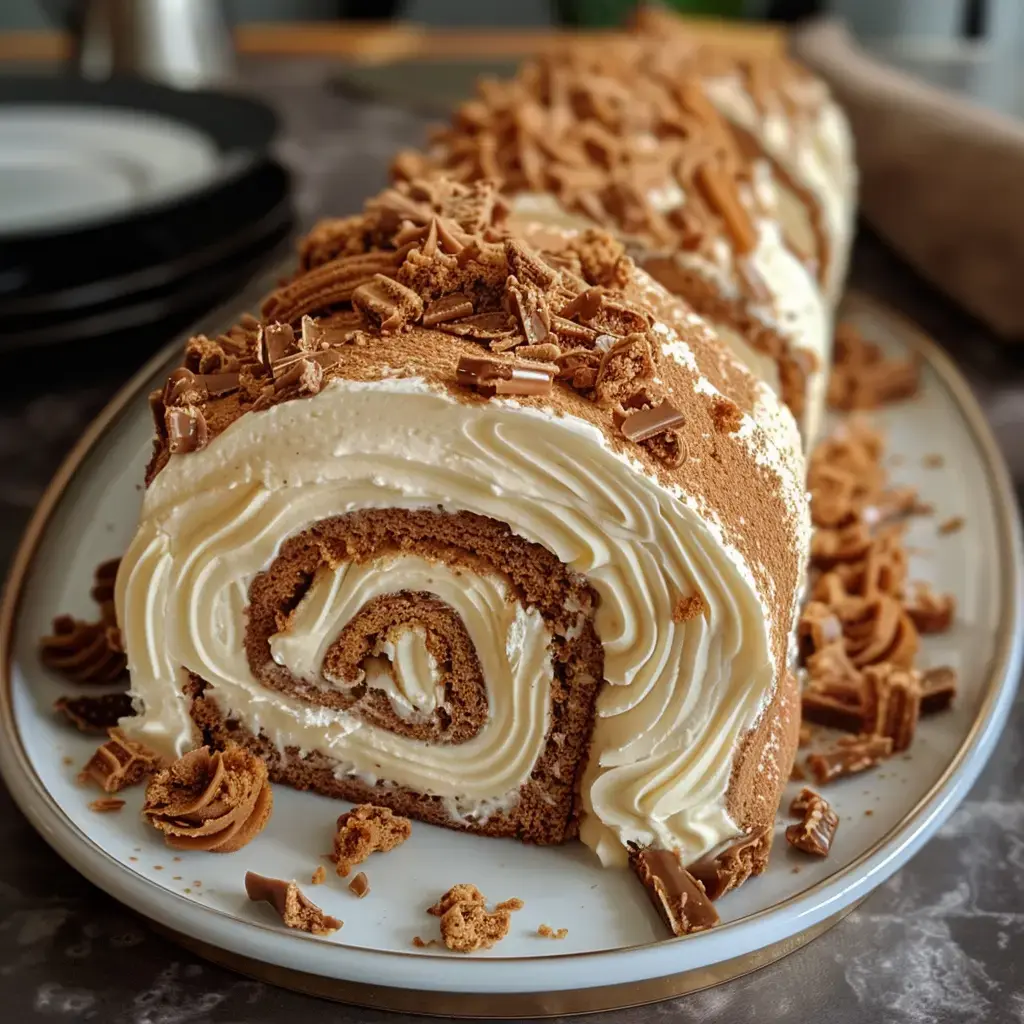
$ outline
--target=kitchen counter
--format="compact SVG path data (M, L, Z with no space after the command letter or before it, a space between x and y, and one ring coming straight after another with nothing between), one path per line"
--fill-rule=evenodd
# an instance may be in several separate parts
M840 924L813 943L769 968L718 988L672 1002L620 1012L613 1019L624 1024L665 1021L772 1024L817 1018L830 1024L951 1024L1024 1022L1024 697L1019 694L1011 721L978 785L938 835L909 864ZM95 1021L116 1024L290 1024L294 1022L398 1022L406 1017L325 1003L242 978L185 953L67 867L29 827L0 786L0 992L4 1019L14 1021ZM295 175L296 201L303 227L322 214L348 212L384 184L386 164L396 148L422 138L423 121L412 114L345 98L333 84L334 65L322 59L288 58L243 67L244 82L275 105L284 121L279 153ZM85 425L147 353L120 364L91 366L71 383L57 383L49 373L18 374L17 382L0 384L0 557L5 566L47 480ZM1020 484L1024 483L1024 353L1002 348L981 328L919 281L871 236L859 239L853 283L895 306L948 346L979 393Z

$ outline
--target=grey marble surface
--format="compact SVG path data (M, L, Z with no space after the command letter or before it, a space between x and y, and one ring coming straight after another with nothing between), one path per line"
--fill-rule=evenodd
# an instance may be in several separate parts
M1007 1024L1024 1021L1024 698L1019 696L1009 725L987 769L967 800L933 841L845 921L806 948L767 969L722 987L669 1003L617 1013L612 1019L628 1024L654 1021L775 1023L814 1018L834 1024ZM79 877L30 829L0 785L0 1021L94 1021L121 1024L281 1024L294 1021L392 1022L399 1016L329 1004L250 981L200 961L153 932L147 924ZM423 125L412 115L346 100L329 87L331 68L322 62L296 59L247 69L247 83L273 101L283 116L282 156L295 173L297 202L304 225L323 212L347 212L383 183L387 159L398 145L418 140ZM72 380L40 378L37 386L0 387L0 563L6 566L34 504L63 455L95 412L146 355L141 352ZM1008 352L919 281L869 236L858 243L854 282L903 310L949 347L980 394L1019 481L1024 483L1024 353Z

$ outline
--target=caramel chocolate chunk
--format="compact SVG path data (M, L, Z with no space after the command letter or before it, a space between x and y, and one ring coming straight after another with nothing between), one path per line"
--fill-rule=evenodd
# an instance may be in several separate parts
M626 416L620 427L620 431L628 440L638 442L646 440L668 431L680 429L685 423L685 417L667 401L663 401L656 407L637 411Z
M286 927L318 935L328 935L343 927L343 922L325 913L302 893L295 882L272 878L249 871L245 876L245 888L249 900L266 902L273 907Z
M205 447L209 439L208 427L202 412L195 406L171 407L166 409L165 416L169 450L171 454L183 454L200 450Z
M418 321L424 313L423 301L417 293L394 279L376 272L370 281L353 290L351 300L353 305L372 321L378 323L382 334L395 332Z
M273 803L266 764L258 757L240 746L228 746L226 750L211 753L207 746L188 753L155 775L148 784L143 814L146 820L162 833L166 844L175 849L229 853L241 849L264 828L271 815Z
M808 787L803 787L800 792L793 800L790 805L789 813L794 816L803 816L806 812L810 805L811 800L820 798L820 795Z
M83 783L93 782L108 793L114 793L139 782L160 767L160 757L140 744L126 738L118 728L110 729L108 742L100 746L79 775L79 781Z
M921 707L922 689L920 673L912 669L901 669L888 663L867 667L864 672L864 733L892 738L894 752L906 750L912 742Z
M788 842L794 847L814 856L826 857L830 851L839 823L838 816L825 799L809 789L805 789L794 803L794 808L799 804L803 819L800 823L787 827L785 834Z
M55 701L54 709L62 713L80 732L106 735L109 729L115 727L122 718L129 717L134 713L131 698L126 692L76 697L64 696Z
M873 768L892 754L893 742L891 738L878 736L860 736L848 743L839 745L826 751L809 755L806 763L819 785Z
M958 683L958 676L956 670L948 666L929 669L922 674L922 694L920 712L924 716L949 709L957 693Z
M428 305L423 315L422 322L425 327L433 326L453 320L459 320L473 314L474 308L472 300L466 295L459 293L453 293L435 300Z
M257 354L262 364L268 369L273 369L274 365L297 351L296 339L293 328L287 323L276 322L263 325L260 332L257 347Z
M403 843L411 835L411 824L407 818L394 814L390 809L369 804L363 804L338 816L332 854L338 876L346 877L354 865L364 862L373 852L388 852Z
M713 927L719 923L719 916L700 882L683 867L678 852L637 847L631 844L629 851L630 866L645 887L654 906L673 935L679 936Z
M853 704L813 689L806 689L802 695L801 708L802 717L805 721L826 727L859 734L863 729L863 710L859 704Z
M694 879L701 884L708 899L714 901L740 885L753 875L761 874L767 865L772 842L772 830L765 826L756 829L716 855L708 855L689 865L687 870Z
M370 891L370 886L366 873L361 871L355 875L347 887L353 895L360 899L364 898Z
M488 396L503 395L542 396L551 392L555 371L554 365L536 364L518 361L513 362L487 358L463 356L459 359L456 376L459 383Z

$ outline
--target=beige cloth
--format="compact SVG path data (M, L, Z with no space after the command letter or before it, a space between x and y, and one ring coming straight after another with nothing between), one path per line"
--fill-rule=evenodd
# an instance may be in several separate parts
M914 79L863 54L840 24L823 20L795 31L792 41L794 54L824 77L847 112L855 134L861 178L861 211L874 228L927 278L1004 336L1024 340L1024 124L971 103L966 99Z

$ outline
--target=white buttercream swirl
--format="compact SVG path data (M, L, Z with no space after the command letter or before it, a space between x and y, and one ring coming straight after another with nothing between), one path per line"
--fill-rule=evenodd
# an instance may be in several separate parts
M498 613L493 608L473 627L479 594L493 585L475 576L448 579L439 567L401 559L364 575L346 608L332 601L315 653L284 655L308 670L348 610L376 593L409 587L438 591L463 617L483 659L492 716L477 745L431 746L381 731L344 712L317 707L259 686L241 652L248 587L288 539L321 519L364 508L427 508L471 512L505 522L518 536L543 545L590 582L601 598L594 622L604 650L605 678L583 794L589 816L582 836L607 861L621 859L624 842L657 839L691 859L738 834L725 803L740 738L757 722L777 683L769 642L774 617L789 612L758 593L753 574L698 496L663 486L610 446L602 432L585 421L504 401L467 405L417 378L369 382L333 381L317 396L238 418L204 451L171 458L146 493L139 532L121 564L116 597L140 716L128 722L132 735L165 753L181 753L196 742L181 686L186 670L205 678L219 704L252 730L263 730L276 745L319 751L339 761L339 769L439 795L464 814L499 804L527 778L546 729L549 673L545 631L531 624L532 611L514 608L489 639L482 632ZM776 466L788 501L799 500L800 459L770 442L792 436L792 423L764 393L766 434L746 418L738 436L755 434L759 461ZM688 622L674 623L671 611L681 596L696 593L703 598L704 613ZM339 573L332 585L348 588L347 570ZM515 635L503 661L496 647Z

